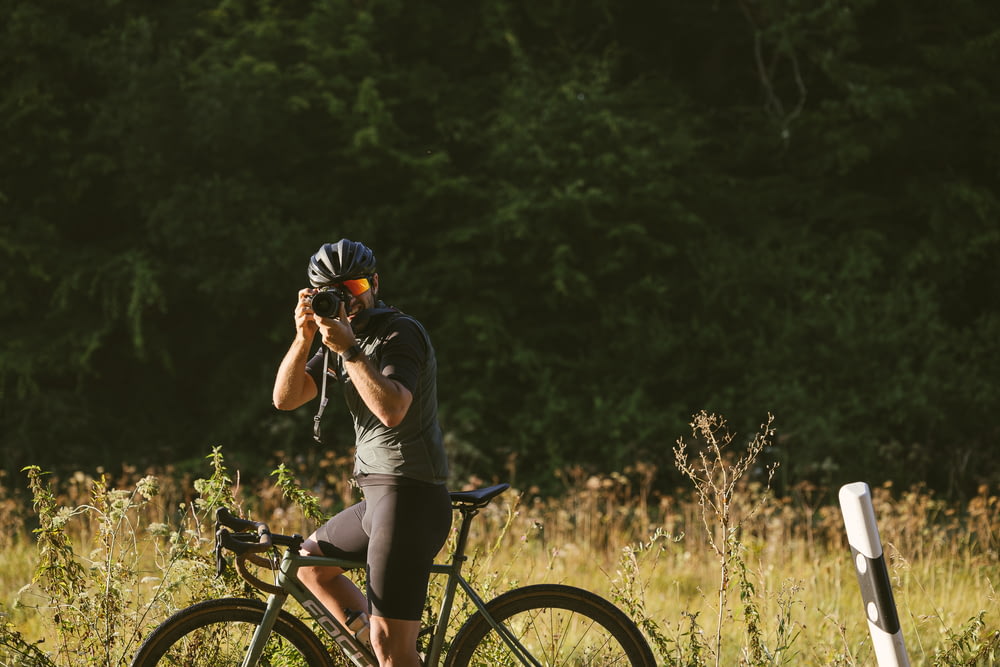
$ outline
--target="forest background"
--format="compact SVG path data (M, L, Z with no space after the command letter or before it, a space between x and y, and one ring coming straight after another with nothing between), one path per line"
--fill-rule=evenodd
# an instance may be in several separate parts
M780 462L776 486L810 480L831 489L850 481L921 483L957 499L1000 482L1000 267L1000 3L971 1L779 0L507 0L412 2L393 0L239 1L0 0L0 294L0 454L8 485L26 464L58 471L138 465L200 466L216 444L244 474L268 474L275 451L288 458L312 453L310 409L280 414L269 403L273 374L293 334L292 312L309 256L324 242L353 237L376 249L384 299L425 322L438 352L441 413L457 480L476 475L557 490L560 469L615 471L639 460L658 467L663 487L677 483L671 447L699 409L723 412L734 430L752 435L771 411L778 434L764 457ZM334 398L324 432L343 453L353 444L346 409Z

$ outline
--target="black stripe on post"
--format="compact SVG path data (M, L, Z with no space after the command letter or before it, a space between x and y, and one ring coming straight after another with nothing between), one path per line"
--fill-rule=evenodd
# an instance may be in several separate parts
M888 634L893 635L900 631L900 624L896 607L893 596L884 554L875 559L867 557L852 546L851 549L866 614L869 620Z

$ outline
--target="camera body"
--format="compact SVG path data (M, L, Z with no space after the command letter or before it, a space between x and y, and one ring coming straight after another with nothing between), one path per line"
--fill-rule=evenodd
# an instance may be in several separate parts
M340 290L334 287L323 287L310 297L310 304L315 314L325 318L336 318L339 314L341 303L350 303L350 298Z

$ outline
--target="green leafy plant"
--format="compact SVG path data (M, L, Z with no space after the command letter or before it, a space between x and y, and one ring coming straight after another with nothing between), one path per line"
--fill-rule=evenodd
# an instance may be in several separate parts
M320 522L328 518L328 514L322 510L319 501L315 495L303 489L296 479L292 470L283 463L270 474L276 478L276 482L285 497L302 510L304 515L309 519Z
M662 542L671 538L663 530L657 529L647 542L631 546L627 546L622 549L615 577L612 582L611 596L614 602L640 627L654 651L663 662L673 663L671 639L665 635L659 622L651 616L646 601L649 582L642 573L654 571L659 557L663 550Z
M986 612L983 611L968 621L965 627L956 632L948 630L948 641L946 645L934 651L931 664L935 667L991 667L1000 661L1000 630L989 631L984 620Z
M55 644L36 645L29 642L7 623L0 630L0 648L21 658L13 664L52 665L118 665L127 661L152 624L193 598L216 597L234 589L234 578L216 580L212 569L203 529L215 507L234 504L233 488L218 447L211 454L212 475L195 481L195 487L205 493L190 506L180 505L175 528L147 521L159 492L159 479L146 475L127 488L114 488L104 474L90 482L87 501L71 506L61 506L47 480L48 475L35 465L25 468L39 525L35 532L39 559L30 585L23 588L16 604L35 609L54 624Z
M797 584L786 582L776 596L777 610L773 632L773 641L769 644L767 634L769 628L765 627L761 612L762 597L752 579L744 557L738 553L745 548L737 543L732 546L732 561L738 584L745 634L745 645L742 651L741 660L749 667L769 667L792 662L796 655L792 650L792 646L801 631L800 625L793 619L792 609L799 603L796 598L799 588Z

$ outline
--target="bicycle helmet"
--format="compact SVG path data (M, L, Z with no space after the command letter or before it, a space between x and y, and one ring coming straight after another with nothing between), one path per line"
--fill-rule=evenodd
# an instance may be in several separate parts
M373 275L376 269L376 260L372 251L364 244L346 239L342 239L338 242L325 244L311 257L308 269L308 277L313 287L320 287L345 280L364 278Z

